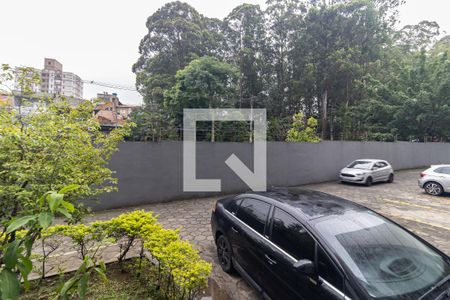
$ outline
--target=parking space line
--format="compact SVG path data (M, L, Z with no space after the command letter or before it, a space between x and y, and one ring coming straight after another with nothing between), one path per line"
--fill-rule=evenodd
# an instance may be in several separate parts
M423 224L434 227L442 229L449 231L450 231L450 228L448 227L442 226L437 224L431 223L414 218L411 218L396 214L388 214L391 216L396 218L400 218L409 221L411 221Z
M417 204L408 202L395 200L383 198L382 200L386 202L388 202L396 204L400 204L402 205L415 207L422 208L428 210L435 210L441 212L443 210L437 207L430 206Z

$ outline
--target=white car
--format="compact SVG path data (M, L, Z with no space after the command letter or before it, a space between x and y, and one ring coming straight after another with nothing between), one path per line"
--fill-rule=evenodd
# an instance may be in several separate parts
M421 177L418 182L420 188L423 188L425 191L427 193L434 196L438 196L446 192L450 192L450 165L433 165L428 169L424 171L420 174Z
M359 159L354 161L346 167L340 171L340 178L341 182L348 182L355 183L364 184L368 186L375 182L385 182L392 183L394 180L394 171L392 167L388 162L384 160L374 159Z

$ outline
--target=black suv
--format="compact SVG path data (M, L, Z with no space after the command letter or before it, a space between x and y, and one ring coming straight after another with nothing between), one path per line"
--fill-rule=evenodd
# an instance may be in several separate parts
M217 247L218 258L223 270L227 272L237 271L267 299L440 299L450 299L450 258L423 240L397 224L362 206L344 199L323 193L296 189L280 189L263 193L250 193L224 199L217 201L212 213L211 224Z

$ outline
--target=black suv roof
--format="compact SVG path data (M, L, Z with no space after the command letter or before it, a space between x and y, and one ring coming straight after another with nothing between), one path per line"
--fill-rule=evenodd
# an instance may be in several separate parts
M300 211L303 215L309 219L325 216L342 214L346 211L352 210L357 211L368 210L368 209L360 205L342 198L318 191L307 190L298 188L272 188L271 190L264 192L252 193L254 194L263 196L278 201L287 205L288 206Z

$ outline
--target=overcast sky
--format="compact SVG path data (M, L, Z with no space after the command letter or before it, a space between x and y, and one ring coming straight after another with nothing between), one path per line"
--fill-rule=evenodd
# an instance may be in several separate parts
M7 63L13 66L26 66L42 68L44 57L54 58L63 64L63 70L73 72L84 79L130 86L134 86L135 77L130 68L138 57L138 46L141 39L147 32L145 24L147 17L168 1L160 0L133 0L129 1L117 0L38 0L2 0L0 4L1 15L0 20L0 63ZM450 0L407 0L407 4L402 7L400 16L402 25L415 24L422 20L430 20L439 22L442 30L450 33ZM265 0L186 0L202 14L210 17L223 18L235 7L244 2L264 5ZM137 93L84 84L84 98L90 99L101 91L117 92L121 101L131 104L140 104L143 98Z

